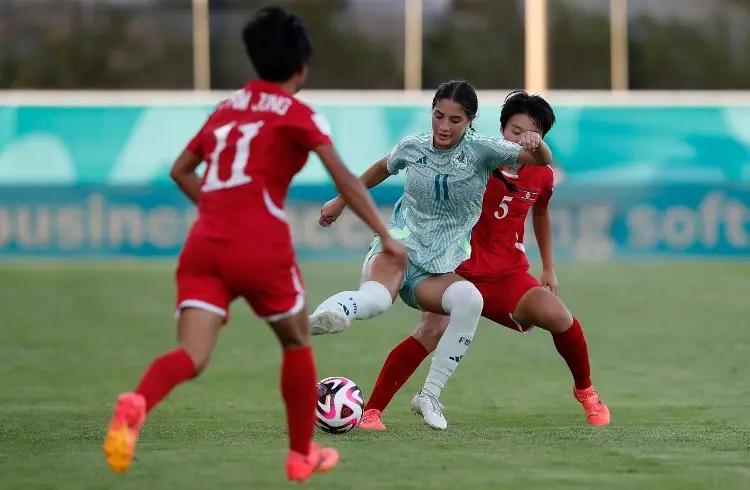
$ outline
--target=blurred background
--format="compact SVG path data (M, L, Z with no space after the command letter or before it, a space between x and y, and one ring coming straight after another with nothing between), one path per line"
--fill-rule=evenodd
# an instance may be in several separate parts
M284 0L276 2L297 12L308 25L316 49L308 88L300 95L328 117L339 150L356 173L383 155L405 134L428 128L431 94L441 81L462 76L480 88L479 130L496 135L501 104L508 91L521 88L546 94L556 110L559 123L547 137L556 157L555 235L559 259L597 260L658 255L745 256L748 252L748 183L750 176L750 77L750 0ZM7 256L174 256L195 213L167 179L168 167L217 101L254 76L239 41L241 25L264 1L203 0L4 0L0 5L0 185L0 254ZM289 204L300 252L304 258L361 257L370 235L351 217L330 233L314 227L318 205L335 193L315 157L295 181ZM373 192L386 214L399 194L398 178Z
M610 46L612 30L626 28L627 88L638 90L744 90L750 86L750 3L746 0L551 0L531 3L534 16L534 4L546 4L546 18L526 19L525 0L422 0L421 19L406 19L413 0L283 0L275 2L297 12L309 27L316 48L315 64L309 84L310 89L373 89L400 90L405 88L405 44L414 32L421 43L421 82L408 88L434 89L441 81L460 74L484 90L503 90L525 86L525 20L531 20L534 30L545 31L548 41L548 88L555 90L610 90L612 61ZM194 78L197 51L209 51L208 88L223 90L239 87L253 74L238 41L239 31L250 11L269 2L251 0L4 0L0 6L0 89L158 89L171 90L190 89L205 82ZM617 7L625 5L624 17L618 17Z

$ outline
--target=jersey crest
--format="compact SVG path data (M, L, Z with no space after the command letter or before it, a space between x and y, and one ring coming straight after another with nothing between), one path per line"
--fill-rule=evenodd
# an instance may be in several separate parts
M469 165L469 159L464 150L462 149L455 153L452 159L452 162L456 169L466 169Z

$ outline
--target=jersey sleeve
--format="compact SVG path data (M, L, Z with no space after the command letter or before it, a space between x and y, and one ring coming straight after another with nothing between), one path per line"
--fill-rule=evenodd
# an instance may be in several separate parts
M189 151L197 156L203 160L205 160L205 154L204 141L203 134L210 118L204 123L198 131L188 143L185 149Z
M213 128L212 124L219 108L222 106L220 102L207 118L201 127L187 144L185 149L189 151L205 161L208 156L206 152L211 149L206 147L206 135L209 131L209 145L213 145Z
M321 114L313 112L306 107L305 110L299 111L299 115L293 118L292 125L295 131L295 139L302 147L306 151L312 151L319 146L328 144L332 144L330 126L326 118Z
M546 167L548 175L544 181L540 195L536 203L538 205L545 209L549 206L549 203L552 197L554 185L554 173L550 167Z
M513 168L519 168L519 157L522 147L519 145L501 138L479 135L475 135L473 139L474 145L477 150L478 156L483 166L490 171L502 166L507 166Z
M412 144L414 138L410 136L401 140L386 156L386 164L389 174L394 175L398 174L402 170L406 168L408 163L407 154L408 150Z

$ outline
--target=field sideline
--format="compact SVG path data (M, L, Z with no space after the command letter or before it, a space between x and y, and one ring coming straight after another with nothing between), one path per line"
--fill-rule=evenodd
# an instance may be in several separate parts
M590 346L595 384L612 411L611 427L590 428L571 394L572 382L546 331L523 336L483 320L470 350L444 393L449 430L434 432L409 412L409 401L426 376L427 361L384 415L387 433L355 431L343 436L316 435L340 448L343 461L335 472L314 478L307 489L469 489L627 489L692 490L750 488L750 336L748 318L749 262L672 262L668 263L559 265L560 294L583 325ZM201 379L179 388L166 403L156 410L143 431L136 463L126 476L110 474L100 453L103 431L116 393L132 388L151 358L174 345L171 262L122 262L88 264L0 263L0 305L5 316L0 329L0 487L4 490L39 489L114 490L271 489L292 487L283 474L285 447L284 413L279 391L279 350L271 332L253 318L245 304L236 303L210 369ZM387 352L411 331L418 314L399 303L387 314L336 336L314 339L320 376L350 376L368 395ZM312 307L338 289L356 286L360 264L312 263L303 267Z

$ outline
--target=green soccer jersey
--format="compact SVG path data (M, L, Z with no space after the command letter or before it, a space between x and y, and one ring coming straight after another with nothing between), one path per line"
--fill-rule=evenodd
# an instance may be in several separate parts
M452 272L472 254L469 242L470 233L481 214L483 197L491 171L500 166L518 167L518 157L521 150L520 145L495 137L490 137L468 130L465 136L454 148L447 150L434 149L431 131L409 136L400 141L386 158L389 173L394 175L402 170L406 171L404 192L387 223L391 235L404 243L407 248L410 261L415 265L430 273L443 273Z

